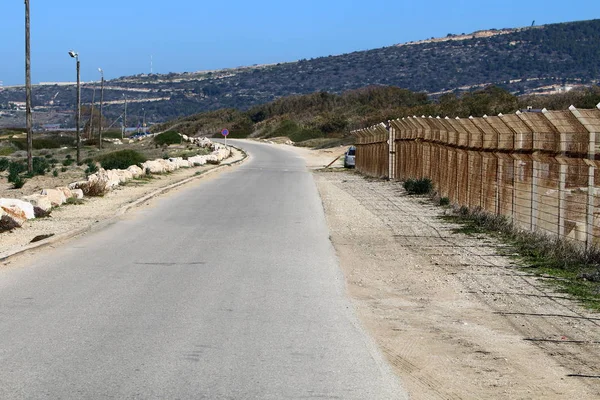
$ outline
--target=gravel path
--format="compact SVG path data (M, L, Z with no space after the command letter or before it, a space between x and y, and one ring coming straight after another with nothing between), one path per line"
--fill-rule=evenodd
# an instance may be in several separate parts
M457 226L440 220L444 211L426 199L408 196L398 183L365 178L353 172L316 172L315 176L322 198L333 242L346 276L348 291L354 299L361 318L401 377L413 399L464 399L499 398L522 399L595 399L600 397L600 316L587 312L563 294L555 292L544 280L529 273L508 257L497 254L503 245L483 235L476 237L452 233Z

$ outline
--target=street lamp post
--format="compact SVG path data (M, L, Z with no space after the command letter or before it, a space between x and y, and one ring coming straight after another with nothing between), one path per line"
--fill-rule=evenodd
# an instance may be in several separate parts
M26 68L26 116L27 138L27 164L29 173L33 173L32 156L32 150L33 146L32 141L32 127L33 123L32 119L31 92L31 78L30 55L30 0L24 0L25 8L25 25L26 33L25 37L26 47L26 60L25 64Z
M94 83L92 101L90 115L90 123L88 139L92 139L93 137L93 131L94 133L93 124L94 111L95 103L95 98L96 86Z
M100 71L101 77L101 94L100 113L99 134L99 147L101 150L102 146L102 129L103 109L103 96L104 76L102 68L98 68L99 73Z
M76 138L77 146L76 159L77 163L80 163L80 150L81 146L80 129L81 99L80 98L80 65L79 56L77 52L72 50L68 52L71 57L76 59L77 81L77 102L76 125Z

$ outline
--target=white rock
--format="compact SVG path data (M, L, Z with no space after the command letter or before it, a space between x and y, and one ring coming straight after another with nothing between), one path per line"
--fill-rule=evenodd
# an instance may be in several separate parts
M136 165L133 165L127 168L127 170L131 173L133 178L138 178L144 175L145 174L144 170Z
M164 165L157 160L149 160L151 161L147 161L142 164L142 168L146 171L147 171L152 174L162 174L166 172L167 172Z
M191 166L193 166L193 163L190 163L189 160L184 160L183 158L179 157L175 158L171 158L168 160L172 163L175 163L177 166L177 168L188 168Z
M15 199L0 199L0 207L4 209L7 214L14 213L18 215L23 215L27 219L35 219L35 214L33 205L27 201Z
M47 195L37 194L32 195L23 197L23 200L28 202L33 205L35 212L35 208L39 208L46 213L52 210L52 203Z
M82 189L73 189L72 192L74 198L79 199L83 199L84 197L84 193Z
M110 190L111 189L118 186L121 182L121 178L119 173L118 170L105 170L101 169L99 172L99 176L107 182L107 186Z
M67 187L57 187L56 190L62 191L65 196L66 199L72 198L73 196L72 191Z
M43 189L41 193L42 195L46 195L50 201L52 205L52 206L57 207L65 203L66 202L66 198L65 194L61 191L56 189Z
M170 162L169 160L161 159L157 159L156 161L163 165L165 169L166 172L172 172L178 169L177 164L175 163Z
M86 180L87 181L82 181L74 182L69 184L68 187L71 191L79 189L83 189L82 188L87 186L88 185L88 181Z
M188 158L188 161L191 162L194 166L198 166L205 165L206 163L206 156L202 156L198 155L199 156L195 156Z
M208 163L219 163L220 161L217 156L218 155L212 154L205 156L207 164Z
M213 143L211 140L205 137L199 137L201 138L196 138L195 142L198 146L206 148L212 147Z

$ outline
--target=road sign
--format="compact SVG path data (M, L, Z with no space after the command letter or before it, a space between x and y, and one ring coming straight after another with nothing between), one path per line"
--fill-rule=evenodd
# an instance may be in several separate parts
M229 131L227 129L223 129L221 133L225 138L229 133Z

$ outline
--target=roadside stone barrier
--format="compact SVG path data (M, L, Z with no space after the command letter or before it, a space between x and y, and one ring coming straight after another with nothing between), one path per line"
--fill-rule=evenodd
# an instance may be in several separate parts
M82 199L86 196L101 196L118 186L130 180L150 174L162 174L175 171L180 168L188 168L213 163L217 164L231 156L231 149L219 143L212 142L209 138L195 138L182 135L183 140L212 151L210 155L200 155L191 157L186 160L180 157L165 159L148 160L139 166L131 166L124 170L106 170L101 168L95 173L88 176L86 180L74 182L65 187L50 188L44 189L39 193L25 196L21 200L13 199L0 199L0 232L11 230L17 227L21 227L26 220L49 215L53 208L63 205L71 198Z

